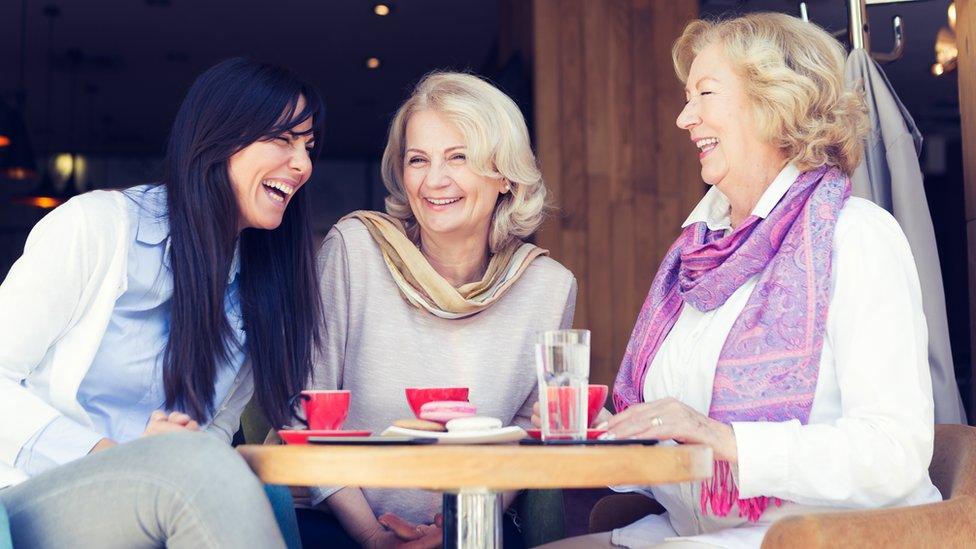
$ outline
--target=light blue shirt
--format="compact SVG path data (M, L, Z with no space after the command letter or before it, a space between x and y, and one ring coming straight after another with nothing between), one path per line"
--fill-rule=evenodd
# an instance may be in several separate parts
M121 444L138 438L144 431L151 413L164 408L165 392L162 383L162 358L169 335L170 303L173 292L173 281L169 261L169 232L165 187L145 185L129 189L131 225L135 229L127 260L127 289L118 299L95 357L78 390L77 399L93 422L93 429L62 416L56 418L30 440L17 455L16 466L31 476L86 455L101 438L109 438ZM214 402L219 403L228 393L245 358L243 322L240 306L239 283L239 256L236 248L225 294L225 310L234 338L228 346L229 361L217 367Z

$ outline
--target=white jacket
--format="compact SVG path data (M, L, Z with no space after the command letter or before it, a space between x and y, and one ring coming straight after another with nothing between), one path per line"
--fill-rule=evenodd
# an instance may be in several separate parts
M43 218L29 234L23 256L15 263L0 287L0 488L25 480L26 476L14 467L19 452L32 436L57 417L62 415L92 429L92 421L76 399L79 386L90 367L118 298L126 289L127 253L132 240L127 198L120 191L94 191L72 199ZM240 414L253 391L249 362L245 362L227 396L207 429L229 441L239 425Z

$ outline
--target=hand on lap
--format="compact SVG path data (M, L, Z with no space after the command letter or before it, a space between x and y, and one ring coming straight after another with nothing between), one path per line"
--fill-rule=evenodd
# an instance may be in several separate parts
M432 549L442 546L442 529L443 523L441 513L436 514L433 524L415 525L391 513L387 513L378 518L380 524L391 531L399 541L393 546L405 549Z
M158 410L152 413L142 436L150 436L174 432L185 431L195 431L199 430L199 424L188 415L180 412L172 412L168 414L164 411Z

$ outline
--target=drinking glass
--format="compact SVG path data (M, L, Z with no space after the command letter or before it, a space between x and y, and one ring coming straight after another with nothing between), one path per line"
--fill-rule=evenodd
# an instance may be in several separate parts
M585 440L587 430L588 384L590 353L590 330L555 330L541 333L536 344L536 352L542 438L546 440L558 439Z

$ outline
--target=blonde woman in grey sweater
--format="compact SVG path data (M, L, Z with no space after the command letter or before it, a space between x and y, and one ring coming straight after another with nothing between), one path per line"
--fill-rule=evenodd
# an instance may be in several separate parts
M382 163L387 213L355 212L338 223L327 236L318 256L326 318L324 345L315 369L315 387L349 389L353 394L347 427L381 431L395 420L413 416L403 395L407 386L466 386L481 415L498 417L506 424L529 426L537 388L532 347L537 332L571 326L577 287L573 275L539 248L524 241L542 224L547 192L531 148L525 122L514 101L479 77L457 73L432 73L423 79L393 119ZM442 536L435 517L440 508L441 494L419 491L348 488L312 489L312 503L333 513L300 512L307 543L326 539L332 548L349 542L369 547L388 547L407 541L418 547L437 547Z

